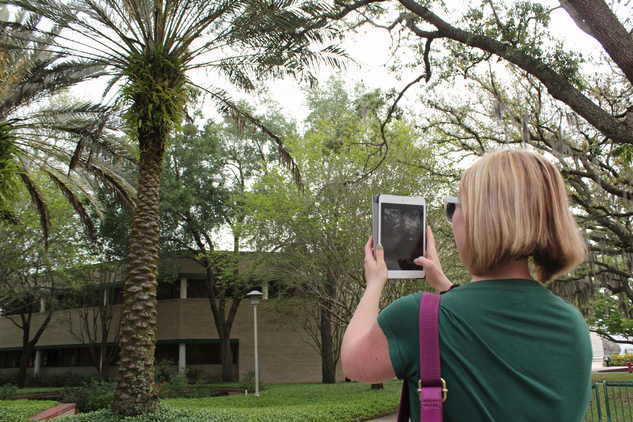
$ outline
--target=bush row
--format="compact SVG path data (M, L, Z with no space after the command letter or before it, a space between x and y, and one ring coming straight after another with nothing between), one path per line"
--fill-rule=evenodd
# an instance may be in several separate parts
M7 385L0 386L0 400L6 400L10 398L12 398L18 395L18 387L12 384L5 384Z
M0 400L0 422L19 422L28 421L30 417L35 415L58 404L57 402L49 401L4 401Z
M611 360L610 365L613 366L623 366L627 365L627 362L630 361L633 363L633 354L627 354L621 355L617 354L614 354L610 355ZM603 363L604 366L606 366L606 363Z
M395 413L398 406L401 383L397 382L385 383L385 390L373 390L367 385L355 383L323 384L272 385L258 398L248 395L195 399L175 399L161 401L162 410L157 413L128 418L115 415L108 409L69 417L64 422L187 422L191 421L224 422L246 422L265 421L288 422L302 421L311 422L335 422L357 420L365 420Z
M113 401L116 384L113 382L92 380L92 381L84 383L83 387L75 388L66 387L62 394L62 403L75 403L80 412L89 412L109 408Z
M92 380L84 383L81 387L66 387L62 394L62 402L67 403L75 403L80 412L90 412L102 409L108 409L112 404L116 387L116 381L102 381ZM205 387L202 385L192 385L188 384L188 379L182 374L171 374L167 380L169 381L160 381L155 385L155 389L160 399L181 398L198 398L216 396L213 386ZM2 387L0 387L0 394L2 394Z
M57 374L43 375L36 377L29 375L27 375L25 387L30 388L57 387L78 387L83 385L83 383L87 381L100 379L100 375L96 374L84 375L71 372ZM8 384L18 385L18 371L14 371L6 374L0 374L0 386Z

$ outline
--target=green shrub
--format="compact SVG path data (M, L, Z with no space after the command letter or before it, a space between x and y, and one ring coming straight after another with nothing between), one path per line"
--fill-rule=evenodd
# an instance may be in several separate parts
M170 382L173 375L171 371L171 367L170 362L166 359L164 359L156 365L154 369L154 379L156 384L166 383Z
M19 395L30 395L34 394L53 393L61 393L64 389L65 388L55 387L38 387L34 388L29 388L19 389L18 394Z
M398 407L401 382L390 382L385 384L384 390L372 390L369 385L354 383L322 384L294 384L270 385L264 394L257 399L252 395L229 396L200 399L177 399L165 400L160 403L162 408L159 412L136 417L124 418L106 410L67 417L64 422L236 422L259 422L264 421L287 422L333 422L366 420L395 413Z
M12 397L16 397L18 394L18 387L12 384L5 384L7 385L0 386L0 400L5 400Z
M186 376L189 384L194 384L202 382L206 377L206 374L204 370L200 368L189 368L186 372Z
M633 364L633 354L627 354L621 355L617 354L614 354L610 355L611 360L610 365L613 366L626 366L627 362L627 361L631 361ZM603 363L604 366L607 363Z
M27 375L25 387L30 388L52 388L75 387L82 386L84 382L95 379L96 380L101 379L98 374L92 374L88 375L69 372L46 375L39 375L38 377L34 377L31 375ZM14 371L6 374L0 375L0 385L12 384L17 385L18 375L18 371Z
M62 393L61 403L76 403L76 408L80 411L87 411L89 405L90 399L90 395L85 389L73 387L66 387Z
M59 374L54 374L43 376L39 376L35 378L31 377L27 380L27 387L78 387L87 382L97 381L101 380L100 374L88 374L90 375L68 372Z
M185 396L191 393L191 386L189 386L187 382L187 377L183 374L178 373L169 375L170 382L162 382L156 385L156 392L161 399L172 398L176 398Z
M4 401L0 400L0 422L27 422L31 416L33 416L41 412L58 404L58 402L50 401Z
M62 403L75 403L80 412L89 412L109 408L113 401L116 384L114 382L90 380L90 382L86 382L83 387L77 388L66 388L62 394Z
M255 371L249 371L243 375L242 380L239 385L241 389L248 390L250 393L255 391ZM266 387L260 375L259 380L259 391L263 391Z
M19 383L17 382L18 376L18 372L16 369L16 371L0 374L0 386L3 385L11 384L16 385Z

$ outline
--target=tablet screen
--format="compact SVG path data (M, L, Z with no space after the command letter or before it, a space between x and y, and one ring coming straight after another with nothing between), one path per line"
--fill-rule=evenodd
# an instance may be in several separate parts
M385 261L389 270L421 270L424 268L413 263L413 259L424 255L423 245L424 239L424 208L420 205L397 204L389 203L383 203L381 215L381 240L385 253Z

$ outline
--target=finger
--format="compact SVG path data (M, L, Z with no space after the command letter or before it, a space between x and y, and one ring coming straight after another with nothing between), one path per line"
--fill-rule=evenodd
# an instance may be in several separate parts
M426 232L427 240L427 249L425 254L426 258L430 258L438 255L437 254L437 253L435 245L434 238L431 227L427 226Z
M370 256L373 258L373 236L374 235L370 236L366 244L364 249L365 251L365 256L366 258Z
M384 264L384 250L382 244L378 244L375 251L375 257L378 264Z
M435 269L435 265L433 261L425 257L420 256L414 260L413 259L413 263L417 265L422 266L425 268L426 272L432 271Z

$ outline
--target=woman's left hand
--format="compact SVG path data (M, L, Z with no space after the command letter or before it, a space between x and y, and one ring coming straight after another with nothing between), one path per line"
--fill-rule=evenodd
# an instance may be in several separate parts
M364 259L365 274L368 287L375 285L382 289L386 283L388 275L387 267L384 258L384 250L380 244L376 248L375 258L374 256L373 247L373 236L371 236L365 246L365 261Z
M426 256L417 258L414 262L425 267L426 279L431 287L435 288L437 292L442 292L448 290L453 285L445 275L442 268L435 245L434 238L430 225L426 230L427 244Z

